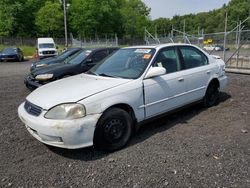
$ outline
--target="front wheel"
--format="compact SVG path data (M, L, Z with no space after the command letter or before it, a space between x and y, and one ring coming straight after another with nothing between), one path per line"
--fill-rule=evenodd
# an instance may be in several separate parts
M119 108L111 108L105 112L98 122L97 125L94 136L94 145L101 149L105 150L110 151L118 150L126 145L132 133L132 124L133 122L131 116L125 111Z
M219 100L219 88L215 83L214 85L213 83L209 85L206 92L204 99L204 101L203 102L205 107L210 107L215 105L218 104Z

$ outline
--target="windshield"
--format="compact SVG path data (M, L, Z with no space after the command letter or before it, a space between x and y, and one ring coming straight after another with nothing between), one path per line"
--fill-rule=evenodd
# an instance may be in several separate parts
M125 49L121 49L119 50L107 59L98 64L91 69L86 73L91 74L93 74L103 76L112 77L116 77L130 79L134 79L139 77L143 73L155 52L155 49L145 48L127 48Z
M59 55L58 54L58 58L60 58L64 59L71 55L72 54L74 54L74 50L67 50L63 52Z
M54 44L52 43L41 43L43 44L39 44L39 48L55 48Z
M65 63L69 64L79 64L92 52L88 50L81 50L81 51L72 56L72 58L70 58L70 60Z
M12 53L16 53L18 51L15 49L11 48L7 48L3 50L2 53L6 53L7 54Z

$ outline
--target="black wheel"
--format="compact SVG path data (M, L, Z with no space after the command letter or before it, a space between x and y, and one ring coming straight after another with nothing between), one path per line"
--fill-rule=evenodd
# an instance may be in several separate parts
M133 123L131 116L125 111L119 108L111 108L105 112L99 120L97 124L94 136L94 145L99 148L108 151L112 151L117 150L125 146L127 143L131 135L132 131L132 121Z
M212 83L208 86L204 99L204 106L206 107L210 107L215 105L218 104L219 100L219 89L217 85L213 83Z

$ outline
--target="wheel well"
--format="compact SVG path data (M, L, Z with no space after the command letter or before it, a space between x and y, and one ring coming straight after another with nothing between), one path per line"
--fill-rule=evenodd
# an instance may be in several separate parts
M215 78L211 80L209 84L210 85L215 84L218 89L220 86L220 84L218 80L218 79Z
M136 117L133 109L130 105L122 103L118 104L116 104L112 106L111 105L108 109L107 108L104 112L112 108L119 108L125 111L132 117L133 123L133 128L134 132L136 132L138 127L136 126L137 122L137 118Z
M128 113L132 118L134 122L137 122L134 112L133 108L127 104L117 104L115 105L114 105L108 108L107 110L114 107L122 109Z

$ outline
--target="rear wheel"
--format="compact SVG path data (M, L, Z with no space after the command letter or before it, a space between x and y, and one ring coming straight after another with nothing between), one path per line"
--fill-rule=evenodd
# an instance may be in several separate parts
M133 122L131 116L125 111L119 108L111 108L105 112L98 122L97 125L94 136L94 145L101 149L105 150L110 151L118 150L126 145L131 135L132 131L132 124Z
M219 100L219 88L216 84L212 83L208 86L204 99L204 106L206 107L210 107L215 105L218 104Z

